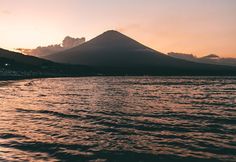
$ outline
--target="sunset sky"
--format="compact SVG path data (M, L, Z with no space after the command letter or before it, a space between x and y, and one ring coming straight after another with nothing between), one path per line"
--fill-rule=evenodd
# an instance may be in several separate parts
M212 53L217 54L223 57L236 57L236 0L0 0L0 47L8 49L23 48L34 48L38 46L44 46L52 44L60 43L63 38L68 35L74 37L84 37L88 40L108 30L112 29L117 30L127 35L152 48L165 53L173 51L175 52L190 53L200 56L206 55Z

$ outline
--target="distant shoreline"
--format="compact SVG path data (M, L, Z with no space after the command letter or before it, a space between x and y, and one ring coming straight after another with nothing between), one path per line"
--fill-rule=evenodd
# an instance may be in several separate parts
M78 76L80 75L70 76L71 75L65 76L65 75L63 76L0 76L0 81L15 81L20 80L37 79L41 79L58 78L76 78L93 77L184 77L182 78L189 77L236 77L236 75L84 75Z

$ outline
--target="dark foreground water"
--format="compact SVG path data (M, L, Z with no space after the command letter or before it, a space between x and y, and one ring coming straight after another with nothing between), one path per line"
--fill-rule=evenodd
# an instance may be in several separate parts
M195 162L202 161L223 161L236 162L236 78L193 77L93 77L89 78L75 78L41 79L18 81L0 81L0 162L17 161L102 161L168 161L172 162L177 161Z

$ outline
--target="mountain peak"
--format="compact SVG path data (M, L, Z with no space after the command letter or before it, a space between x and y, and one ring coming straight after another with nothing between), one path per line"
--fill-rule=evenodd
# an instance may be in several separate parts
M127 51L129 49L144 49L148 48L144 46L138 42L127 36L117 31L113 30L109 30L105 32L91 40L83 45L84 48L87 47L91 48L89 49L101 48L112 51L113 51L115 47L116 50L123 50ZM77 48L79 48L78 46Z
M106 31L102 34L100 35L104 35L117 36L122 36L120 35L124 36L125 36L125 35L118 31L114 30L109 30L107 31Z
M206 59L216 59L214 60L219 59L221 58L217 55L213 54L210 54L201 58Z
M117 31L113 30L109 30L105 32L99 36L97 37L103 37L107 39L114 39L117 38L115 39L120 38L118 39L124 38L128 38L128 37L121 33Z
M91 40L81 45L71 49L58 53L53 54L48 56L47 59L54 60L52 61L73 64L77 64L89 66L108 67L146 67L161 66L165 66L170 64L172 66L181 65L184 61L180 60L176 60L173 58L164 54L154 50L121 33L114 30L110 30L105 32Z
M115 30L107 30L109 31L105 31L104 34L121 34L121 33Z

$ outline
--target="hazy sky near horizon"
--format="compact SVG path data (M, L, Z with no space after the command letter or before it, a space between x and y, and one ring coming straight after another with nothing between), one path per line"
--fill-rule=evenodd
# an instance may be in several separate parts
M212 53L225 57L236 57L236 0L118 0L114 1L110 0L0 0L0 47L9 49L20 48L34 48L38 46L43 46L60 43L63 38L68 35L75 37L84 37L88 40L102 33L107 30L113 29L121 32L152 48L165 53L173 51L176 52L191 53L200 56Z

